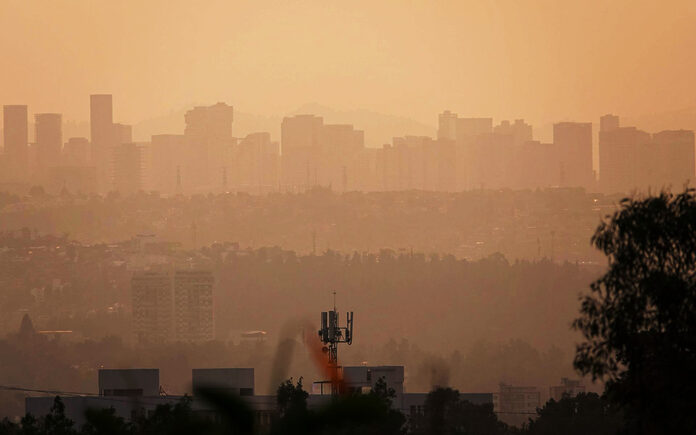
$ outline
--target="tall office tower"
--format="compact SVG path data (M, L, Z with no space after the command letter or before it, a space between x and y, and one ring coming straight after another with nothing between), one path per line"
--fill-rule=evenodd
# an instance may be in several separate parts
M473 137L492 133L493 129L493 122L492 118L457 118L456 134L457 138Z
M653 134L653 146L659 158L654 164L656 165L657 179L651 186L655 188L670 187L673 191L680 191L686 183L694 181L694 169L695 151L694 132L686 130L672 130L668 131L664 131Z
M63 157L62 161L65 166L75 166L84 167L90 165L90 144L88 139L83 137L70 137L63 147Z
M131 281L133 312L133 332L140 341L149 342L176 341L201 342L213 340L214 336L213 307L213 294L214 278L211 270L187 269L185 270L166 270L138 271L133 274Z
M358 172L358 155L364 148L364 131L356 130L351 124L323 124L323 118L312 115L299 115L284 118L281 125L282 183L286 188L295 189L305 189L311 186L320 186L329 187L339 190L349 189L349 181L354 179L354 175Z
M119 123L113 123L113 144L114 146L122 144L133 143L132 132L132 126L130 125Z
M62 148L62 115L54 113L35 114L35 140L37 148L36 158L37 156L37 179L42 182L46 181L47 168L59 166Z
M600 126L599 139L600 188L607 193L628 193L635 188L647 187L656 176L654 163L658 157L654 155L654 148L651 143L651 138L649 133L639 130L634 127L618 127L618 119L606 118L603 131Z
M123 143L113 148L113 170L114 168L113 178L114 184L112 189L124 195L128 195L136 193L142 189L143 175L143 155L141 147L133 143Z
M213 309L213 292L214 278L211 271L191 269L192 270L176 270L174 277L174 333L176 341L200 342L213 340L214 336Z
M443 139L456 140L457 124L457 114L447 110L438 116L438 138Z
M344 191L348 189L349 183L354 177L356 156L364 147L364 131L355 129L351 124L324 124L321 130L320 137L320 149L317 174L315 178L318 185L329 187L335 190Z
M91 155L92 164L95 168L99 177L98 182L100 191L104 192L111 188L111 181L110 177L113 171L111 166L112 150L115 144L114 139L113 115L112 106L112 96L108 94L98 94L94 95L90 95L90 119L91 141L92 150Z
M523 119L516 119L513 124L506 120L503 121L498 125L494 127L493 132L498 135L505 136L512 136L512 145L517 146L533 140L533 130L531 125L525 123Z
M298 115L291 117L285 117L281 124L281 181L285 188L304 190L318 183L318 157L321 151L321 137L323 125L323 118L312 115Z
M493 139L489 136L493 133L493 118L467 118L459 117L454 113L446 111L439 115L438 139L455 140L454 151L455 149L454 163L456 176L455 187L458 190L484 187L490 187L487 183L487 174L485 174L485 163L482 159L492 151L487 148Z
M595 184L593 168L592 139L592 123L562 122L553 125L553 142L557 150L559 158L558 179L558 185L566 187L583 187L587 189L593 189Z
M186 148L185 135L165 134L151 136L151 166L152 188L157 191L167 194L180 193L181 183L186 184L187 180L181 180L181 168L185 165L187 161L185 153Z
M616 130L620 127L620 121L619 116L609 114L600 117L600 132Z
M140 271L134 273L131 280L132 308L132 330L139 342L159 343L173 339L173 310L172 273L165 271Z
M3 107L4 137L4 152L8 168L7 178L12 181L27 181L28 163L28 117L26 105L6 105Z
M222 175L229 164L229 155L235 142L232 135L233 107L221 102L211 106L200 106L188 111L185 115L186 128L184 133L188 150L187 163L184 173L191 191L208 192L214 190L219 190L221 186Z
M261 193L276 190L278 185L279 159L280 148L278 142L272 142L269 133L265 132L251 133L239 141L231 168L230 180L235 189L255 193Z

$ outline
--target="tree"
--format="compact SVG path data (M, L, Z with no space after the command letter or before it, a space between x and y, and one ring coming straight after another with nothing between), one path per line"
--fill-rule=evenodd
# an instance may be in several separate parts
M116 415L114 407L108 408L88 409L85 414L86 419L86 423L82 428L82 435L127 435L129 432L129 425L125 422L123 418Z
M273 430L274 433L307 433L310 419L307 407L307 399L309 395L303 388L302 381L302 377L300 377L295 385L291 377L279 385L276 396L278 411L278 418L274 421Z
M291 377L279 386L277 390L277 403L279 414L283 416L287 414L307 412L307 399L309 395L303 388L302 382L303 378L301 376L294 385Z
M77 433L73 426L74 426L74 422L66 417L65 412L65 406L62 400L59 396L56 396L52 407L49 414L44 417L41 432L52 435L73 435Z
M696 398L693 388L696 383L696 195L692 188L679 194L664 192L657 196L623 200L619 210L599 224L592 240L592 244L608 256L608 271L591 285L591 292L583 297L579 316L572 325L584 335L584 341L577 347L574 365L580 372L605 381L609 399L621 404L625 415L626 431L632 433L696 433Z
M537 419L531 419L525 430L530 435L553 435L557 434L572 435L583 435L587 434L600 435L612 435L617 433L621 426L621 415L616 405L594 393L586 394L582 393L575 397L564 397L558 402L552 399L537 411L538 415Z
M451 388L437 388L429 393L425 401L423 414L413 416L410 422L412 434L433 435L468 434L477 435L502 435L508 432L506 425L498 420L491 404L473 404L465 400L461 400L459 391Z

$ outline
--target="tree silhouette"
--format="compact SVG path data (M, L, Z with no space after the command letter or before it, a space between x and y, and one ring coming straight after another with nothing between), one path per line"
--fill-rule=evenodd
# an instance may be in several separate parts
M694 386L696 382L696 196L692 188L678 194L663 192L657 196L624 200L619 210L599 225L591 242L608 256L608 271L591 285L591 293L582 297L581 314L574 322L575 329L580 330L586 340L577 347L574 365L582 373L607 382L607 392L609 399L622 404L626 420L625 430L630 433L696 433L696 423Z
M491 404L485 404L477 405L461 399L459 391L451 388L437 388L428 394L424 406L424 411L422 415L413 415L410 422L410 432L419 435L448 435L452 434L503 435L510 432L507 426L498 420Z
M575 397L564 397L559 402L552 399L544 405L544 407L538 410L538 417L530 420L525 431L530 435L553 435L557 434L572 435L582 435L586 434L601 435L614 435L621 427L621 415L616 405L594 393L582 393Z

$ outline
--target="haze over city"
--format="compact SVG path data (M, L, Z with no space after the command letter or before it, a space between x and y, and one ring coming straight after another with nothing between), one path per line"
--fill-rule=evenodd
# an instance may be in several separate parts
M235 1L58 1L0 1L0 151L0 435L202 433L556 434L681 433L695 432L696 338L696 139L696 3L688 1L448 1L257 2Z

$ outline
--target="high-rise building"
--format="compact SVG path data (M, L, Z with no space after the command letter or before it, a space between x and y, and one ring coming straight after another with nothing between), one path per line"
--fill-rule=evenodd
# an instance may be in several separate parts
M283 187L294 189L305 189L318 183L318 157L321 151L321 134L323 126L323 118L313 115L298 115L291 117L285 117L281 124L281 149L282 161L281 176Z
M143 342L161 342L170 340L173 336L173 308L172 273L165 271L141 271L134 273L131 281L133 332L137 340Z
M456 190L486 187L491 187L500 181L491 173L486 172L487 164L495 162L495 167L501 166L501 162L497 159L498 149L504 146L501 142L502 135L493 136L493 118L465 118L449 111L446 111L439 115L438 130L438 139L454 140L454 163L456 176L455 185Z
M499 391L493 394L493 399L494 411L502 421L510 425L519 425L528 421L529 415L536 413L541 404L541 395L539 390L535 387L526 387L514 386L501 383Z
M282 185L287 189L304 189L314 186L332 187L337 190L344 190L348 189L354 176L358 172L359 162L359 155L364 148L364 132L348 124L323 124L323 118L313 115L298 115L291 117L284 117L281 126L281 155L282 162L281 175Z
M113 148L113 189L119 193L127 195L135 193L139 191L143 188L143 152L141 147L134 143L123 143Z
M28 114L26 105L5 105L3 108L3 122L4 152L8 169L8 179L12 181L26 181L28 169Z
M599 178L601 190L607 193L626 193L638 188L645 188L657 180L658 157L655 153L650 134L633 127L620 127L618 116L606 115L600 119L599 145Z
M600 132L610 131L618 129L620 126L620 121L619 116L608 114L600 117Z
M99 178L98 182L100 191L107 191L111 186L111 181L110 177L113 171L111 165L112 155L112 151L115 144L114 137L112 96L108 94L96 94L90 96L90 109L91 153L91 161L97 172Z
M659 158L657 166L658 185L652 185L657 188L665 187L670 187L675 190L681 190L684 185L694 181L695 148L694 136L694 132L689 130L668 130L653 134L652 141Z
M214 278L211 271L198 269L143 271L134 272L131 282L133 306L133 332L138 340L146 342L177 341L200 342L209 341L214 338L213 307L213 294Z
M90 165L90 144L88 139L83 137L70 137L63 147L63 164L67 166L78 166L82 167Z
M253 193L261 193L276 190L278 186L278 180L280 152L279 143L271 141L270 134L266 132L250 133L238 143L231 167L231 173L229 179L235 190Z
M113 144L114 146L122 144L133 143L132 130L132 126L130 125L119 123L113 123Z
M554 124L553 129L553 141L558 153L560 167L559 170L559 185L563 187L583 187L587 189L593 189L595 184L593 168L592 137L592 123L563 122Z
M61 163L60 160L62 148L62 115L55 113L43 113L35 115L35 140L37 148L37 174L41 179L45 176L47 168L57 166Z
M186 125L184 134L186 139L187 152L186 167L184 173L187 182L188 190L203 191L219 190L223 188L224 174L229 164L229 157L235 141L232 135L233 107L221 102L211 106L197 106L185 114Z
M498 135L506 135L512 137L512 143L514 146L518 146L530 141L532 141L533 135L532 126L524 122L524 119L516 119L513 124L506 120L503 121L498 125L494 127L493 132Z
M585 393L586 389L580 380L576 380L567 378L561 378L561 385L555 386L550 387L549 391L551 400L559 401L567 397L576 397L578 394Z
M212 272L205 270L190 269L192 270L176 270L174 277L174 333L176 341L200 342L213 340L214 336L213 309L213 294L214 278Z
M447 110L438 116L438 138L442 139L457 140L457 114Z

